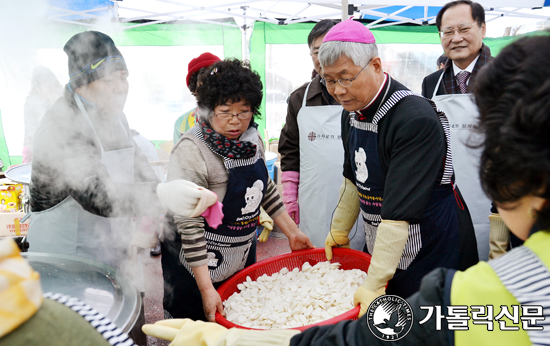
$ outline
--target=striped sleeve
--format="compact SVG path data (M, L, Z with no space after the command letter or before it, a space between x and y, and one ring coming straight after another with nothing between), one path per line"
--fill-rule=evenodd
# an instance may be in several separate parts
M117 346L136 346L132 339L111 321L92 307L76 298L61 294L48 292L44 294L44 297L58 302L68 307L81 316L93 326L103 337L110 345Z
M193 268L208 264L206 242L204 232L204 218L202 217L190 218L178 216L174 217L178 232L181 237L182 246L182 250L180 253L180 261L183 265L184 261L192 268Z
M173 150L171 154L167 180L183 179L204 187L209 188L208 180L207 176L208 174L205 160L202 156L200 151L192 141L184 138L178 144ZM207 257L206 242L204 234L204 218L200 216L195 218L184 217L179 215L174 215L174 220L178 233L181 238L182 246L180 253L180 261L183 265L186 262L191 268L198 267L207 264Z
M274 219L282 213L285 209L283 202L279 194L275 184L271 178L269 178L268 183L267 189L262 202L262 207L271 218Z

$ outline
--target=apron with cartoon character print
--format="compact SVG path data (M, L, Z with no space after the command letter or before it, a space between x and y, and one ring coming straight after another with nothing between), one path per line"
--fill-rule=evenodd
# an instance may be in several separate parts
M221 225L215 230L205 223L205 235L207 247L208 265L212 282L217 283L227 279L238 271L256 262L255 236L260 214L260 205L267 188L268 178L268 173L265 161L261 157L260 150L252 159L238 160L225 159L224 163L229 175L226 193L223 200L223 212L224 216Z
M387 294L394 294L405 298L418 291L422 277L437 267L458 268L458 221L456 216L455 203L451 179L453 174L448 123L444 113L438 112L447 140L447 152L444 173L440 183L433 190L423 214L417 218L418 222L409 224L409 235L394 277L388 282ZM350 125L349 148L352 167L355 175L355 181L359 195L361 212L364 222L364 227L366 238L366 252L373 254L377 233L377 229L382 220L381 215L386 179L386 175L382 169L378 152L378 124L389 110L404 97L412 96L417 97L409 90L399 90L394 93L379 109L371 122L358 121L354 112L350 113Z
M216 289L227 279L237 272L256 262L256 230L259 222L260 206L266 191L269 177L265 161L259 148L254 156L247 159L232 159L222 156L224 160L224 165L228 172L227 190L223 200L223 212L224 216L221 224L215 230L205 222L205 233L209 274ZM181 246L181 238L177 236L171 244L163 244L163 254L162 260L165 279L165 287L164 308L173 318L190 318L196 320L206 320L203 310L201 296L191 269L185 261L176 262L164 255L173 250L177 250L180 256L184 256ZM200 127L196 126L189 132L208 146L202 138ZM167 276L171 277L169 284L166 280Z

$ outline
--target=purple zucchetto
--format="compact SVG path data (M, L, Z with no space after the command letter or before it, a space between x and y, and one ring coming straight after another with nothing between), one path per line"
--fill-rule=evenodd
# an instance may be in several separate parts
M375 43L375 38L371 31L359 22L355 21L350 18L350 19L343 21L331 28L324 38L322 42L334 41L355 42L360 43L371 44Z

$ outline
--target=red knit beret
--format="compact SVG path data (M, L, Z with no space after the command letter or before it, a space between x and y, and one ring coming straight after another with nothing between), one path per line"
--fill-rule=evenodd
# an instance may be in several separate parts
M190 79L192 75L198 72L201 68L210 66L215 63L222 60L220 58L208 52L206 52L195 58L191 60L188 66L188 73L186 79L187 86L189 87Z

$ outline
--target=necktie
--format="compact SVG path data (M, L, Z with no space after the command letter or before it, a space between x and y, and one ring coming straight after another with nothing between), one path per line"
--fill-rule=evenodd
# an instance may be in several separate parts
M464 71L460 71L456 76L458 80L461 93L464 94L466 93L466 89L467 87L466 82L468 79L470 75L470 72Z

